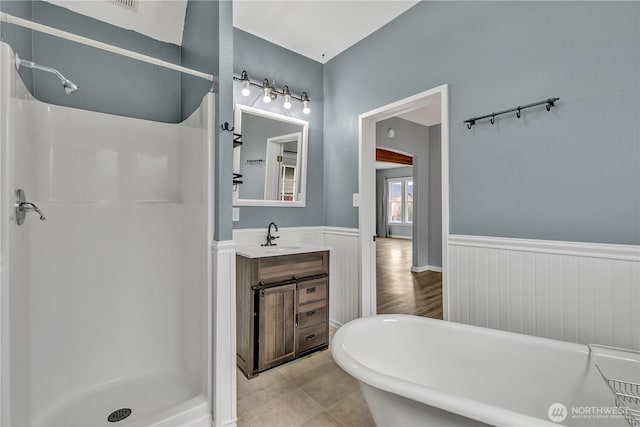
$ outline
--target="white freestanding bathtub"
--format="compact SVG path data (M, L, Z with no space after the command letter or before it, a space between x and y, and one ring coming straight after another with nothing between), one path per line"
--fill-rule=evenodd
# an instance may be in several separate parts
M588 346L478 327L407 315L382 315L353 320L337 330L331 344L332 354L336 362L348 373L358 380L377 427L494 425L499 426L535 426L568 425L629 426L616 409L613 394L592 362ZM637 382L640 375L640 361L636 355L626 358L611 354L604 356L617 375L630 376Z

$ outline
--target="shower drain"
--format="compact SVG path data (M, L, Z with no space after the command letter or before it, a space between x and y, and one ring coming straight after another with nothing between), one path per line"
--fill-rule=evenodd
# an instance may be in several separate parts
M110 422L117 422L121 421L125 419L131 415L132 411L130 408L121 408L114 411L108 416L107 420Z

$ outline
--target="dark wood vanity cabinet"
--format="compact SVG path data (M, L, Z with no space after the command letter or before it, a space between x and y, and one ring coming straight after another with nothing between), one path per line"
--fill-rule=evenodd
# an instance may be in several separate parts
M256 258L248 258L237 254L236 263L237 331L237 364L246 376L250 378L263 371L314 351L324 349L328 347L329 251Z

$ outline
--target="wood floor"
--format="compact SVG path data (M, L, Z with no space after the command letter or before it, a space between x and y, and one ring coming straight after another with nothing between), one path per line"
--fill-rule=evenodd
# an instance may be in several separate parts
M412 256L412 240L385 238L377 238L376 243L377 314L402 313L442 319L443 315L442 292L442 273L430 271L415 273L411 272Z

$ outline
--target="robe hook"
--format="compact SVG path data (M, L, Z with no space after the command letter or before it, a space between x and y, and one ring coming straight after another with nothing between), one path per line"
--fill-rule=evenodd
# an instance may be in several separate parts
M221 129L224 131L228 131L231 132L236 128L234 127L229 128L229 123L227 122L225 122L224 125L221 125Z
M474 124L475 126L475 121L468 121L467 124L467 129L471 130L469 129L471 129Z
M521 107L518 107L517 110L516 115L519 120L521 117Z
M490 120L490 122L492 125L495 124L495 114L493 114Z
M549 111L550 111L551 107L554 107L556 102L550 99L547 102L546 106L546 110Z

